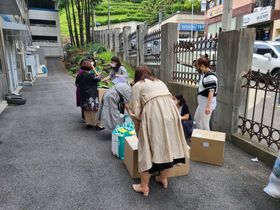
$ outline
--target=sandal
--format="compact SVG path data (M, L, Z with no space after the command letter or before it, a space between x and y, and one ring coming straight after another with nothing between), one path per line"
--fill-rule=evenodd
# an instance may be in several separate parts
M155 181L161 184L164 189L167 189L168 185L168 183L167 179L163 179L159 176L156 176L155 179Z
M141 187L141 184L133 184L132 187L134 191L139 193L143 193L143 194L146 198L149 194L149 188L148 187L144 190L145 189Z
M106 129L104 127L97 125L96 124L95 128L98 132L99 131Z

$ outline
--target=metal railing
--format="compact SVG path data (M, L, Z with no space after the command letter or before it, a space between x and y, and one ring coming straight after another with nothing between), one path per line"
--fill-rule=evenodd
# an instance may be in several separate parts
M162 31L158 30L148 34L144 37L144 61L146 64L151 63L159 64L161 61L161 54L160 56L161 50L161 32Z
M203 57L208 57L210 63L211 69L216 70L217 57L218 35L212 36L208 37L203 37L191 39L184 41L180 41L174 45L173 54L174 52L174 63L173 80L174 82L197 86L200 78L200 76L194 67L194 63L198 58Z
M112 49L114 52L116 47L115 38L115 34L113 32L112 37L112 42L113 46L112 44Z
M123 52L124 50L124 43L123 32L119 34L119 52Z
M242 88L247 88L246 103L246 107L243 116L239 116L240 121L239 125L242 135L247 134L252 141L258 142L274 150L279 151L280 149L280 108L278 103L280 91L280 75L272 76L269 71L266 75L259 72L250 71L242 77L246 81Z
M137 35L136 31L134 32L130 34L129 34L128 38L129 50L129 56L136 56L137 54Z

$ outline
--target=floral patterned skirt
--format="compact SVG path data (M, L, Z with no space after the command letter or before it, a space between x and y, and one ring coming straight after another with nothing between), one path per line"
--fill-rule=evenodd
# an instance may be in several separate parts
M99 103L99 99L98 97L94 98L92 97L88 97L90 98L86 98L82 100L82 107L84 111L96 111L94 112L98 111Z

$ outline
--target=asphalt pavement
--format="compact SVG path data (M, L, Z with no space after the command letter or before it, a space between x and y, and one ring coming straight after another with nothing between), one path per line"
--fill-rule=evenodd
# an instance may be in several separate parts
M269 197L262 191L267 182L271 169L260 162L251 162L252 157L227 142L225 150L225 164L221 167L196 162L192 162L189 176L170 178L168 190L163 189L151 179L150 194L148 198L132 191L131 185L138 181L131 179L123 163L112 155L110 151L110 132L106 131L98 132L92 129L86 129L80 118L80 111L75 105L75 93L74 78L68 75L59 59L48 59L49 78L38 78L33 87L25 87L22 92L27 97L27 104L20 106L9 106L0 116L0 146L0 209L7 210L21 209L25 210L42 209L125 209L129 210L134 209L140 210L151 209L167 210L186 209L199 209L212 210L221 209L232 210L245 209L274 210L280 209L280 201Z

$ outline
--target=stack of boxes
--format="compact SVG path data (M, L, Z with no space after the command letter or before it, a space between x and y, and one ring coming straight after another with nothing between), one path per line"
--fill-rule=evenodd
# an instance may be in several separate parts
M191 143L191 150L189 147L186 149L190 149L190 157L186 157L186 163L177 165L170 169L169 177L183 176L188 175L189 171L190 165L189 159L196 161L218 165L223 165L224 159L224 150L226 135L225 133L210 131L201 130L195 129L192 136ZM125 165L129 173L132 178L139 178L140 174L138 171L138 143L139 141L136 135L134 125L130 117L127 116L123 125L117 127L112 133L112 146L111 144L112 153L120 159L124 161L124 165ZM185 154L189 154L187 150Z

